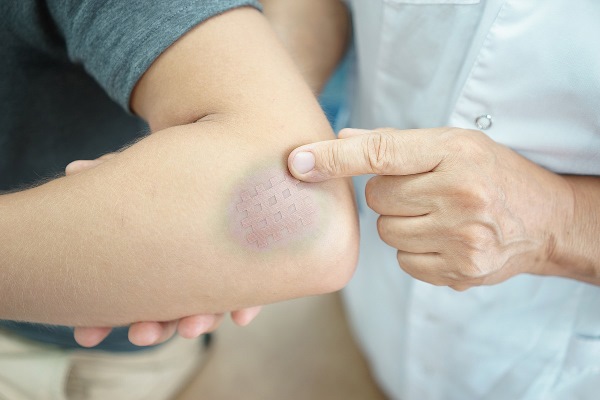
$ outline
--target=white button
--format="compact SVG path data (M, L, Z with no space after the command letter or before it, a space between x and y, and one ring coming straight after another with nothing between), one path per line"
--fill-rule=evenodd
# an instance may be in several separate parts
M493 123L493 120L491 115L481 115L475 119L475 124L478 129L485 130L490 129Z

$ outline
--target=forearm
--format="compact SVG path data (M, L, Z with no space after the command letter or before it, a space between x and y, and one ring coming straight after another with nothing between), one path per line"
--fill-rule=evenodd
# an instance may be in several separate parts
M239 121L231 120L174 128L156 134L140 142L94 170L71 177L58 179L34 189L2 197L3 218L1 223L3 284L2 318L77 325L84 324L118 324L140 320L166 320L196 312L217 312L337 289L349 276L343 269L335 270L336 260L348 264L347 254L339 254L337 240L346 241L342 246L352 252L348 232L336 231L335 226L352 226L352 210L341 192L336 205L336 192L348 189L333 186L311 189L319 202L320 214L337 220L321 220L291 246L263 250L240 242L230 231L230 207L238 201L231 193L244 184L243 175L260 175L264 165L282 168L280 158L249 149L243 158L222 139L234 130ZM252 148L251 142L239 142L240 147ZM156 157L152 163L147 162L149 153ZM274 154L285 154L283 148Z
M315 202L318 220L283 241L264 248L246 239L247 232L239 225L239 191L253 188L254 182L268 182L273 171L284 173L287 154L296 145L332 137L331 131L314 98L270 34L258 13L244 10L219 19L228 22L225 32L212 20L161 56L140 82L133 99L133 109L149 121L154 133L92 170L56 180L33 189L0 197L1 268L3 277L1 289L0 318L75 325L118 325L140 320L168 320L196 313L218 312L338 289L350 278L356 255L356 224L350 187L345 180L306 189ZM214 41L218 35L224 52L212 51L206 42ZM205 50L200 61L193 58L199 48Z
M264 7L264 13L295 62L308 84L315 93L320 92L344 54L347 46L350 33L350 19L345 5L339 0L260 0Z
M569 184L571 191L565 193L567 208L563 215L552 216L552 218L565 221L556 237L551 250L551 265L548 270L553 274L600 285L600 215L598 211L600 207L600 178L596 177L576 176L563 176L564 180Z

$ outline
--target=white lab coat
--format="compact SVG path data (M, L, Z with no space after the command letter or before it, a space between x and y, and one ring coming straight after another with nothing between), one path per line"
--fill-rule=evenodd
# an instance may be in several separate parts
M476 119L487 135L548 169L561 173L600 175L600 0L349 0L353 12L357 61L350 126L366 128L382 127L411 128L449 126L477 129ZM361 254L357 273L343 294L352 326L380 385L391 398L405 400L458 399L512 400L517 399L600 399L600 288L568 279L522 275L495 286L475 288L462 293L410 279L397 265L395 251L380 240L375 226L377 215L366 206L364 191L368 176L355 179L361 218Z

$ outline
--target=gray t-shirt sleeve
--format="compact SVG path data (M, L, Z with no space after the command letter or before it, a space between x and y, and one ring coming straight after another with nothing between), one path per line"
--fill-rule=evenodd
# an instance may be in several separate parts
M75 63L82 64L86 71L102 86L109 96L121 105L125 110L129 111L129 99L134 86L141 76L158 56L180 37L196 25L211 17L237 7L250 6L260 9L258 0L170 0L166 1L130 0L47 0L48 8L65 41L69 58Z

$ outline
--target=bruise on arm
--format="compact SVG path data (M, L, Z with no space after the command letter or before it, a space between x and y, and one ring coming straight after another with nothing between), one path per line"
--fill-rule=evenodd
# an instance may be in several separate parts
M246 177L233 192L231 206L229 210L230 232L235 242L247 249L259 251L283 247L301 241L314 234L320 215L320 207L317 196L317 189L306 183L300 181L295 178L285 169L272 167L260 170L250 177Z

